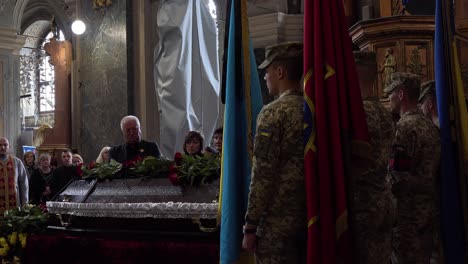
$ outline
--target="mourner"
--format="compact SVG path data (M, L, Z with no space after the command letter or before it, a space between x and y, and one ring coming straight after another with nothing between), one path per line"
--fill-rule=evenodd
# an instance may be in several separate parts
M53 176L54 170L51 166L50 161L51 163L51 157L49 153L44 153L39 156L39 161L38 168L34 170L31 176L30 185L30 202L36 205L47 201L51 199L52 192L50 187Z
M203 136L198 132L196 131L190 131L185 138L183 150L186 155L195 156L201 156L204 142Z
M28 175L28 178L29 180L35 168L35 153L32 151L27 151L23 156L24 165L27 171Z
M59 192L72 180L80 178L80 175L78 174L77 167L72 162L72 157L73 155L71 149L67 149L62 151L61 156L62 165L56 168L53 175L51 182L51 186L52 196Z
M0 215L3 215L4 211L21 207L29 202L29 184L26 170L21 160L9 154L9 149L10 147L8 139L4 137L0 137Z
M139 119L135 116L130 115L123 118L120 124L124 139L126 143L116 146L114 146L109 150L110 158L115 160L118 162L123 163L127 161L131 161L139 158L143 158L147 156L152 156L157 158L161 158L159 147L156 143L142 140L142 135L140 123Z
M110 147L108 146L106 146L102 148L98 156L95 161L98 163L103 164L108 163L110 162L110 158L109 153Z

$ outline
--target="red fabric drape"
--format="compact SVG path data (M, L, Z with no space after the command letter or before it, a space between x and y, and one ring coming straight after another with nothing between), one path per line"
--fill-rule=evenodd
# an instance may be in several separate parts
M25 257L22 263L30 264L41 263L55 264L62 263L97 263L101 264L110 263L114 264L147 263L210 263L214 264L219 262L219 247L217 242L180 240L159 238L122 238L97 234L84 234L79 236L75 236L62 233L50 234L31 235L28 239L25 253Z
M347 263L352 263L352 255L348 225L346 185L347 167L346 159L350 156L351 143L363 143L368 142L368 131L361 99L358 79L351 47L351 43L344 14L342 0L311 0L304 2L304 71L306 139L305 166L309 225L308 232L308 263L337 263L339 259ZM310 140L314 144L307 144Z

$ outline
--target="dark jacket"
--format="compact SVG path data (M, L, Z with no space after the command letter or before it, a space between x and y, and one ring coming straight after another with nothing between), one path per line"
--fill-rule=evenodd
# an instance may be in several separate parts
M143 158L147 156L152 156L157 158L161 157L160 151L158 145L155 143L142 140L139 144L125 144L114 146L109 150L110 158L115 160L120 163L125 163L123 162L134 160L138 157Z

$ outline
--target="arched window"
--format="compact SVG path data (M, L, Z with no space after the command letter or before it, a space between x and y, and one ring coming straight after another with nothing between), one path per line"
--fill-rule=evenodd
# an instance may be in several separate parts
M27 28L23 34L28 36L25 45L21 51L20 63L21 117L22 130L26 130L43 125L54 127L55 93L55 87L54 82L55 76L54 71L54 67L50 62L50 56L44 51L44 45L55 35L51 30L49 21L37 21ZM64 39L63 33L59 30L58 37L61 41Z
M54 66L49 63L51 57L47 54L42 57L41 62L39 66L39 79L38 96L37 100L39 103L39 113L44 113L53 112L55 109L55 93L54 76L55 78L54 70ZM48 40L53 37L53 33L49 32L45 39L47 39L42 44L41 49L43 50L47 40ZM63 40L63 35L60 31L61 38L58 39Z

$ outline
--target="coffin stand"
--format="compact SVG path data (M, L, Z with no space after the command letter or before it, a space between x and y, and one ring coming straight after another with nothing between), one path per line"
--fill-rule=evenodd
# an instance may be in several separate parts
M184 188L172 185L168 179L154 179L118 179L100 182L96 180L73 180L51 201L47 202L47 207L52 218L46 234L32 235L28 241L26 263L42 263L41 256L47 254L47 263L63 263L67 262L80 263L183 263L191 262L202 263L219 263L219 233L216 224L218 205L217 200L219 189L219 181L208 185Z

